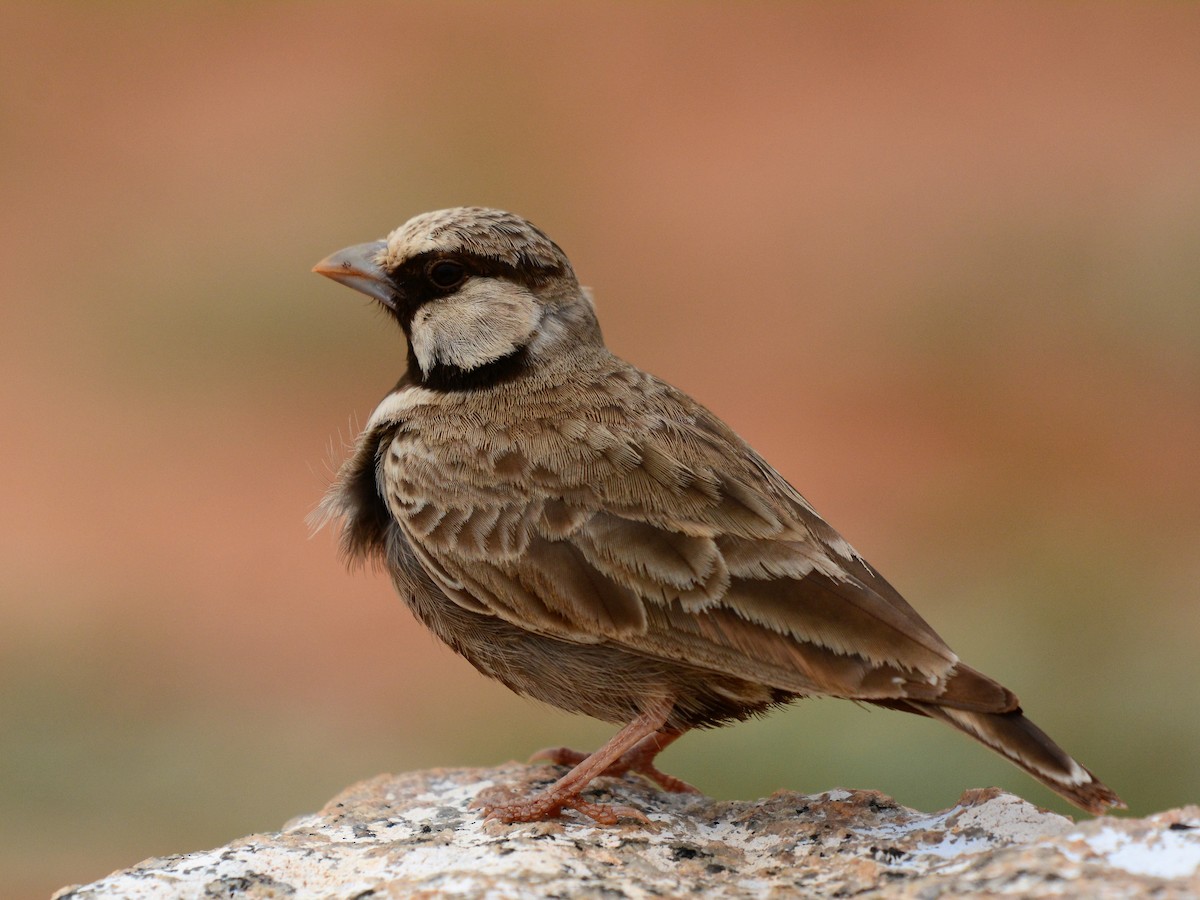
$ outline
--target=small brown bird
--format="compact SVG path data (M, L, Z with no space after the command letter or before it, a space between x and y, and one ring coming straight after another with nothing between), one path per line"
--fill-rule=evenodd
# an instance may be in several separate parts
M375 410L317 513L318 520L340 519L345 556L380 561L416 617L479 670L523 695L624 726L610 741L590 755L559 748L538 755L574 768L543 792L486 803L488 815L507 822L549 819L569 807L605 824L638 811L585 801L580 792L599 774L643 773L671 791L694 790L653 767L656 754L688 730L740 720L800 697L831 695L938 719L988 746L1079 807L1096 814L1124 803L1024 716L1014 693L962 662L899 594L767 463L720 419L682 392L614 356L604 345L589 292L580 287L568 258L541 230L512 213L482 208L456 208L416 216L381 241L349 247L323 260L313 270L375 298L397 320L407 339L407 372Z

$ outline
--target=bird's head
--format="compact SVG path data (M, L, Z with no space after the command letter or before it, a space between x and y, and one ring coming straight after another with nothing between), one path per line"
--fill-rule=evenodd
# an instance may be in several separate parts
M449 389L481 387L515 376L544 357L560 353L567 343L601 344L601 337L590 298L579 286L569 260L560 248L537 227L513 213L478 207L462 207L420 214L393 231L386 239L349 247L322 260L312 270L377 299L400 324L408 340L410 374L427 387Z

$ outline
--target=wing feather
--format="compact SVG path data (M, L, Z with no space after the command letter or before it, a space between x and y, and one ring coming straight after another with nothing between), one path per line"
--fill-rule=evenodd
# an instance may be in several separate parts
M580 644L610 641L648 655L691 664L795 692L868 699L938 700L972 710L999 711L1016 702L1009 692L964 666L922 618L823 521L798 492L718 419L685 395L649 376L622 370L618 379L543 391L496 407L490 431L480 430L478 409L458 423L447 400L425 422L414 408L380 463L389 507L431 575L453 599L528 629ZM605 391L624 389L622 407ZM634 391L625 382L642 378Z

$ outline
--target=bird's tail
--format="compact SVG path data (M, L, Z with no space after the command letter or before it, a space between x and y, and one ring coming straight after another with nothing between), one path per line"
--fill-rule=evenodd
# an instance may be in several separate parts
M1074 760L1018 709L1002 713L978 712L906 700L905 704L913 711L941 721L959 730L1006 757L1019 767L1073 804L1092 814L1101 815L1111 808L1126 808L1126 804L1109 788L1093 776L1091 772Z

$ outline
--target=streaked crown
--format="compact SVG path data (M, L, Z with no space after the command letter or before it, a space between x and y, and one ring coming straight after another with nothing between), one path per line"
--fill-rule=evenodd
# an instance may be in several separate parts
M482 207L457 207L419 214L388 234L385 250L376 262L387 270L393 270L407 260L424 253L467 253L489 258L532 274L542 272L546 277L567 275L574 280L574 273L566 254L545 233L522 217L506 211Z

